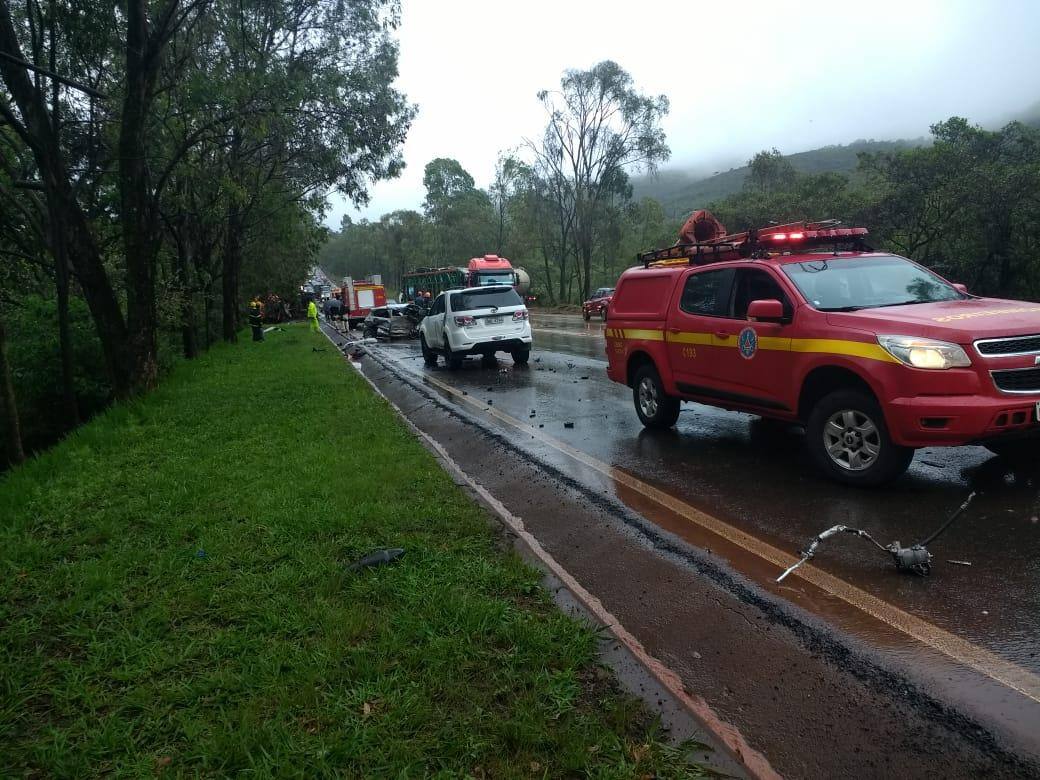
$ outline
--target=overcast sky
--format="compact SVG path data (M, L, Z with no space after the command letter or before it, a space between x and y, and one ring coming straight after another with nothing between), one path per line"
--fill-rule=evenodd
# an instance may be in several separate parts
M332 197L328 225L336 227L344 213L373 220L397 208L422 208L424 164L437 157L456 157L482 188L489 184L498 154L541 132L545 116L535 96L539 89L558 87L561 72L612 58L632 75L640 91L669 96L672 110L663 124L673 156L667 166L712 171L742 163L759 149L775 147L787 153L863 138L885 139L923 136L933 122L957 114L984 124L1004 119L1040 101L1040 0L873 0L869 2L764 2L656 0L587 2L582 0L403 0L398 87L420 108L403 149L407 166L401 178L375 184L370 205L359 211L339 197Z

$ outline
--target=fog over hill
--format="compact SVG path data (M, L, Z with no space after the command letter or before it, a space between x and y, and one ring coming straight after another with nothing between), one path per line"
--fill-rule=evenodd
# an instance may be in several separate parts
M703 171L695 169L664 168L654 175L641 175L632 178L633 198L637 200L647 197L658 200L669 217L676 218L741 190L749 168L745 165L705 175ZM831 172L851 174L857 169L859 153L885 152L920 146L930 142L925 138L892 141L858 140L846 145L833 145L807 151L786 155L797 171L812 174Z

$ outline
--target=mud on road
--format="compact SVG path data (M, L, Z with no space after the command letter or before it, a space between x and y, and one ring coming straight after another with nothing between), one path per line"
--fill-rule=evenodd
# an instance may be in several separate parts
M675 431L652 435L637 424L627 389L605 380L601 325L565 315L534 315L536 349L526 370L503 358L492 368L473 360L458 372L425 368L414 343L378 344L362 363L368 376L472 475L517 514L541 543L645 645L787 776L1035 776L1040 773L1040 609L1040 530L1035 519L1040 505L1036 476L1016 471L979 448L924 451L905 479L885 491L855 491L817 479L801 452L800 432L740 415L689 405ZM812 574L775 585L780 555L794 556L815 533L838 522L866 528L883 541L923 538L974 488L983 494L937 546L933 577L925 579L897 576L888 562L854 539L829 541L809 568ZM971 561L971 567L948 564L946 558Z

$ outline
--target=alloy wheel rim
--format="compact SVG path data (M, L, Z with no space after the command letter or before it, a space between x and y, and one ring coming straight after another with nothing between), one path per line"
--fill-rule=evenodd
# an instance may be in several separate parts
M863 471L875 465L881 452L881 437L879 428L870 417L861 411L848 409L835 412L825 423L823 431L823 442L828 455L834 463L844 470L855 472Z
M644 377L641 381L638 389L640 406L641 410L646 417L651 418L656 415L658 407L658 398L656 385L650 377Z

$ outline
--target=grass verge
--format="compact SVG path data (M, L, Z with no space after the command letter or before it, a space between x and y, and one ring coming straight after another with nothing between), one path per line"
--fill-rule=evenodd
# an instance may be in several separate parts
M500 547L489 519L453 483L360 377L345 369L329 343L297 326L270 335L265 343L218 347L198 360L183 364L149 397L112 408L57 446L0 480L0 764L8 774L50 776L252 773L260 776L379 775L566 776L690 776L683 750L664 745L644 709L620 693L595 662L595 632L557 612L531 569ZM344 565L381 546L404 546L407 555L392 565L351 575Z

